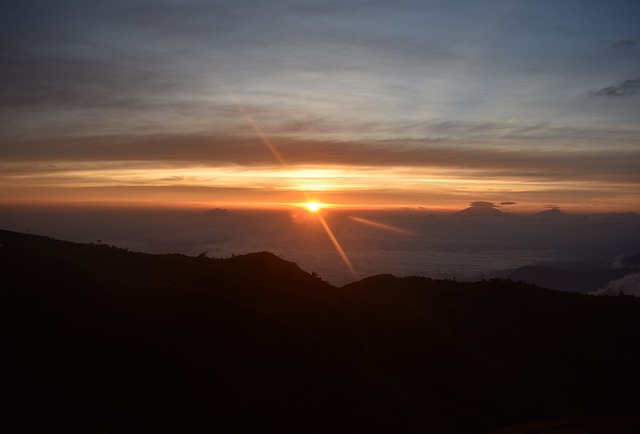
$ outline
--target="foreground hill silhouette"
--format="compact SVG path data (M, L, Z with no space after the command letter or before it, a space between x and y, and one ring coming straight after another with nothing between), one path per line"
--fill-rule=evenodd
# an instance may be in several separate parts
M3 282L0 294L2 398L0 432L289 432L488 432L502 427L510 432L543 432L544 426L584 426L596 418L603 432L636 432L640 426L640 346L640 300L630 297L589 297L500 280L471 283L379 275L338 288L267 252L222 259L136 253L103 245L71 243L38 236L0 231L0 259L3 265Z

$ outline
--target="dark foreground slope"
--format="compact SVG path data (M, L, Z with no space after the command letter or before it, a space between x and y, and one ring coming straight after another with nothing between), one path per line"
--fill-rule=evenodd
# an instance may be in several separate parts
M0 259L3 271L0 304L1 383L0 432L242 432L275 430L292 432L485 432L509 425L549 419L600 417L638 421L627 416L640 412L640 350L640 302L626 297L600 298L556 292L502 280L470 284L419 278L373 277L338 289L270 254L260 253L221 260L177 255L146 255L100 245L79 245L36 236L0 231Z

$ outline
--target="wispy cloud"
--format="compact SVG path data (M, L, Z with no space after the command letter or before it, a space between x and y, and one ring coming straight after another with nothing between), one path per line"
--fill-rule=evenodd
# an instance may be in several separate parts
M619 279L610 281L607 286L600 289L592 293L594 295L617 295L620 293L627 295L640 296L640 273L630 273Z
M474 201L469 203L469 206L475 208L495 208L496 204L486 201Z
M294 166L315 167L336 166L358 168L376 167L381 168L401 167L432 170L433 176L442 176L447 172L449 177L509 178L534 181L592 180L635 183L640 182L640 152L631 148L578 149L554 150L527 150L462 146L455 142L422 140L362 141L297 140L289 138L273 138L274 142L288 163ZM59 163L120 164L122 168L155 165L159 170L163 167L200 167L243 166L250 167L277 165L271 153L255 136L248 134L244 136L213 136L191 135L165 136L114 136L25 140L7 143L0 150L3 170L18 170L16 164L21 164L25 171L41 170L27 163L39 163L38 167Z
M635 41L627 39L623 39L615 42L612 45L613 48L630 48L634 46L635 45Z
M640 90L640 79L631 79L616 85L610 86L597 90L591 91L589 95L600 96L605 96L611 98L616 98L632 96L637 94Z

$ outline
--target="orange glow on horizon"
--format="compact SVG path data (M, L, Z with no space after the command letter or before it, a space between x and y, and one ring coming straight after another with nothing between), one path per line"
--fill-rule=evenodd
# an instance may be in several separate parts
M250 130L256 137L255 148L268 150L273 158L265 162L261 153L258 159L251 159L252 147L230 154L199 159L192 156L183 161L173 158L153 160L144 155L141 159L90 159L12 160L0 161L0 204L96 204L121 207L232 207L270 209L280 209L297 206L314 213L325 207L357 210L406 209L441 213L458 211L467 207L470 201L485 201L496 203L513 200L517 205L504 210L510 213L526 214L541 211L548 204L556 204L570 212L588 213L609 212L640 212L640 198L636 181L617 176L603 178L567 177L559 182L556 176L531 175L524 171L491 168L480 164L465 164L458 166L451 156L433 162L402 160L396 164L390 164L380 156L360 161L327 158L321 153L314 157L323 148L322 141L296 147L291 139L278 146L278 136L270 137L246 105L216 76L218 82L237 110L236 116L246 122L247 128L242 137ZM357 222L381 229L398 232L398 228L385 227L382 223L361 220ZM320 197L328 204L308 205ZM313 152L305 155L306 145Z
M278 162L248 167L226 164L211 166L193 163L182 165L169 164L163 161L131 162L117 160L108 162L62 161L50 166L0 162L0 172L5 172L0 190L0 203L104 202L117 205L144 204L164 206L237 206L253 208L284 208L318 200L342 209L362 209L421 208L436 212L458 211L466 207L471 200L482 200L499 203L502 199L518 202L508 212L524 213L540 211L547 203L557 204L565 209L583 213L606 212L640 212L637 189L635 185L600 182L597 190L591 191L589 183L581 180L565 181L559 191L557 185L540 180L526 182L521 178L495 179L491 178L469 179L472 174L450 174L448 179L433 168L370 167L295 165L284 166ZM29 175L36 168L38 176Z

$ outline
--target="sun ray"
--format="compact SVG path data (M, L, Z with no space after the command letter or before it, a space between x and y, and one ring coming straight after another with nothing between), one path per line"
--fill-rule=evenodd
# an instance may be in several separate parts
M344 262L347 267L355 279L358 280L359 278L351 262L333 233L329 226L320 212L317 212L316 214L323 228Z
M236 107L245 118L255 133L269 150L283 168L288 168L289 166L284 158L277 148L262 130L253 116L240 102L228 88L220 77L214 74L216 79L224 91L233 102ZM310 212L316 215L324 230L347 267L356 280L359 278L352 264L329 226L322 215L320 210L325 204L313 201L307 191L300 191L306 198L305 208Z
M359 223L363 224L387 231L405 235L414 236L418 236L419 234L393 226L381 223L359 217L351 216L349 218Z
M282 155L276 147L262 130L253 116L241 103L237 97L229 90L221 78L214 74L215 77L219 84L238 110L244 117L247 122L255 133L276 159L283 167L288 167L288 164Z

